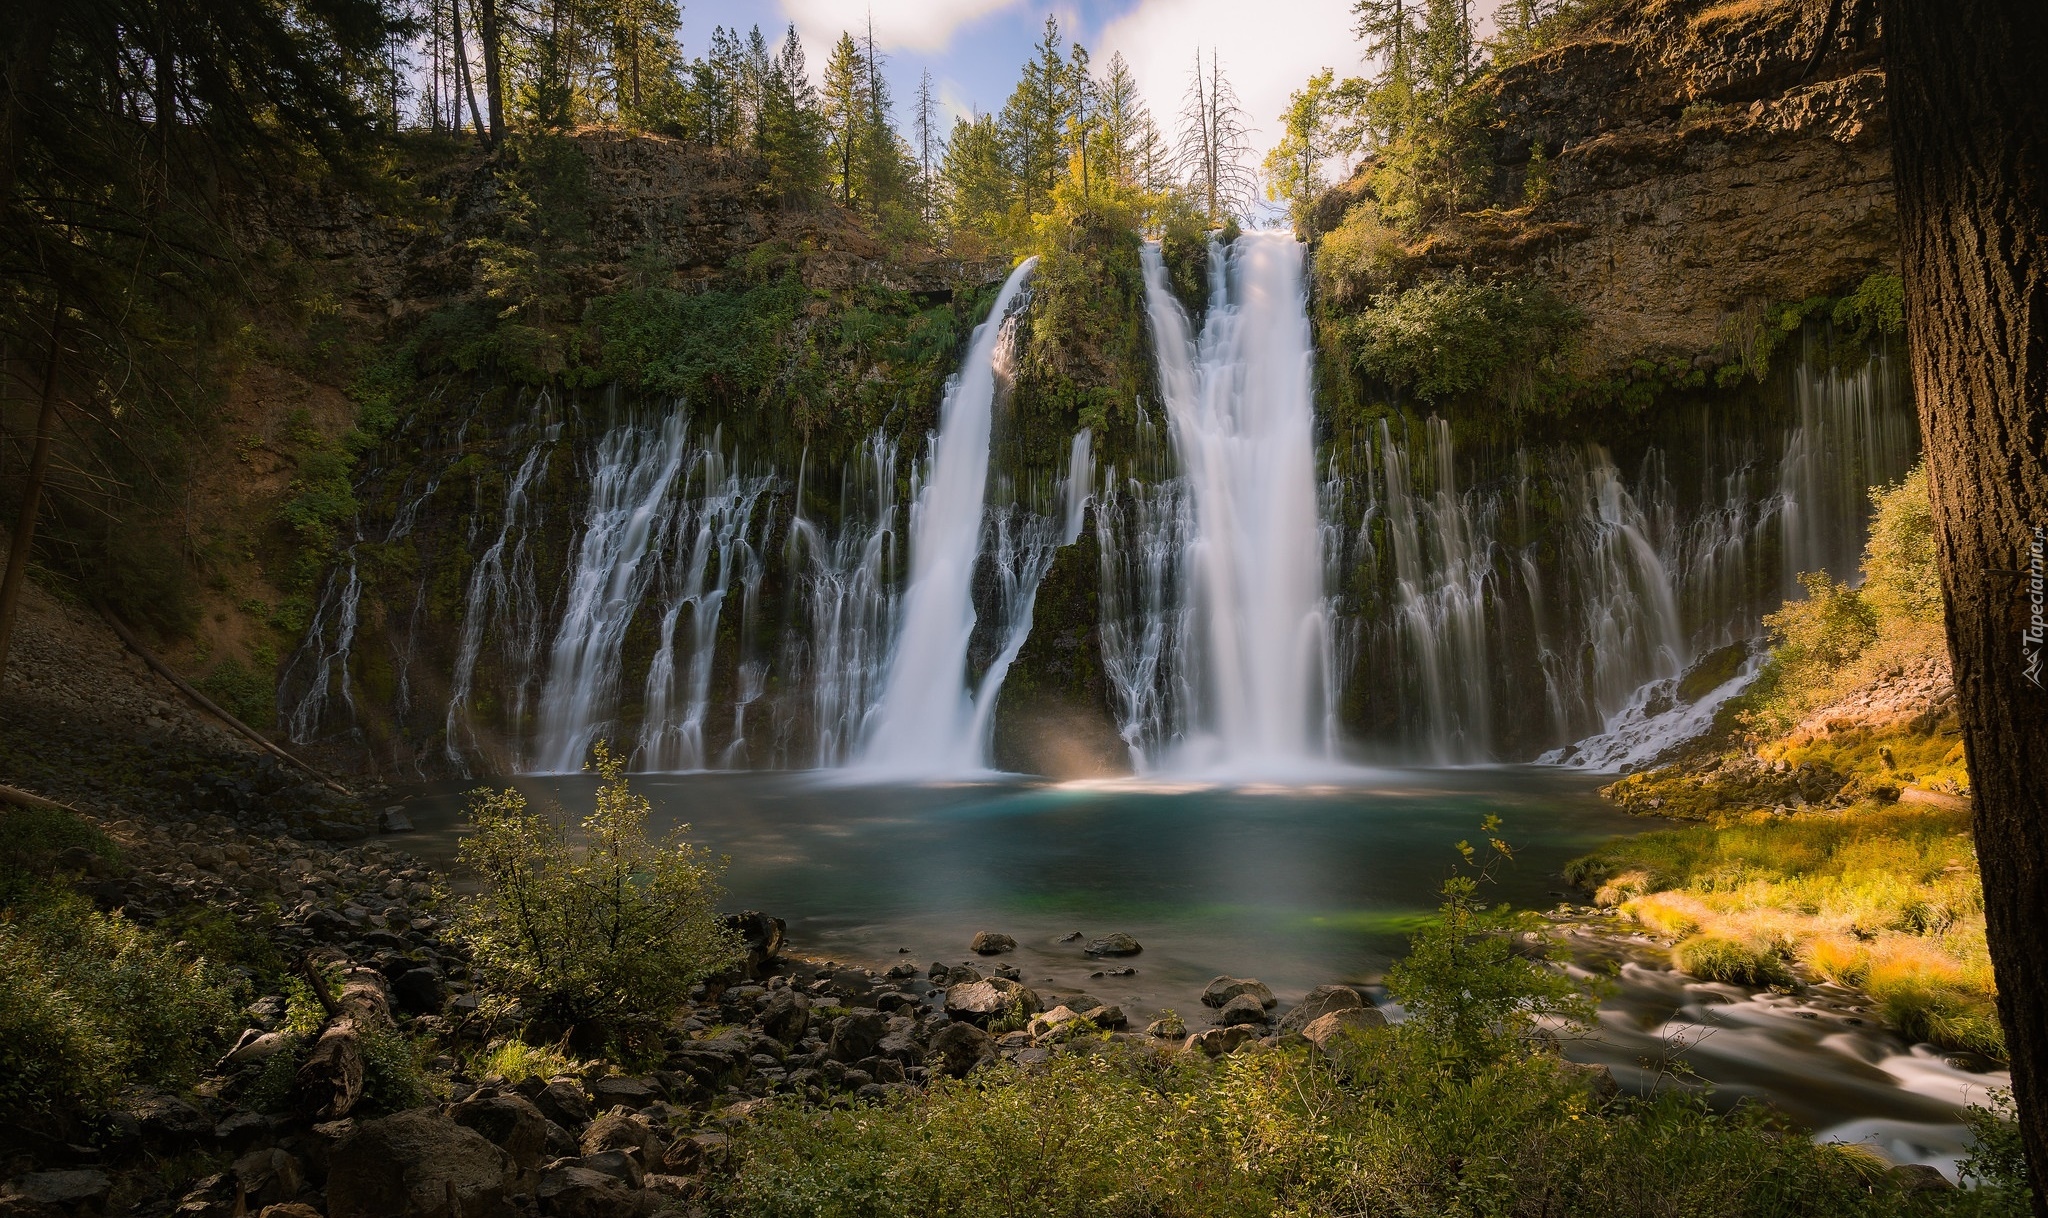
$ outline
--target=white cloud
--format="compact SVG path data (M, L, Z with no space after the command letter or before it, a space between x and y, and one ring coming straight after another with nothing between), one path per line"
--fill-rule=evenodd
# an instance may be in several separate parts
M997 12L1018 6L1023 0L782 0L782 4L807 44L831 45L841 31L855 32L865 29L871 13L876 42L884 49L931 53L947 50L956 31Z
M1340 76L1360 74L1360 46L1352 36L1352 0L1142 0L1134 9L1108 24L1090 50L1098 66L1117 50L1125 56L1161 129L1172 139L1197 50L1216 49L1223 74L1235 90L1254 128L1253 144L1260 158L1280 138L1280 116L1290 95L1323 66L1335 68Z

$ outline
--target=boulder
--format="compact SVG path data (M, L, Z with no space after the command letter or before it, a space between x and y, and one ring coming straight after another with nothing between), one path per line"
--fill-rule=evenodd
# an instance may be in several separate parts
M794 1045L802 1039L810 1024L810 1004L808 998L790 989L785 988L772 992L760 1008L759 1023L765 1033L786 1045Z
M1387 1019L1374 1007L1361 1007L1331 1011L1311 1021L1301 1029L1301 1035L1320 1048L1327 1048L1330 1041L1342 1031L1354 1028L1386 1027Z
M429 968L413 968L402 973L392 983L392 994L402 1009L414 1015L439 1015L446 1004L448 995L446 984L440 973Z
M1084 945L1084 952L1090 956L1101 957L1107 956L1114 957L1128 956L1138 954L1143 950L1137 940L1128 934L1119 931L1093 940Z
M280 1149L273 1148L249 1152L234 1161L233 1170L237 1188L237 1206L245 1213L259 1210L267 1206L288 1202L299 1194L305 1183L302 1166L296 1157Z
M603 1110L622 1105L634 1109L644 1108L660 1098L661 1090L652 1079L625 1075L610 1075L593 1080L588 1085L588 1091L593 1097L596 1108Z
M737 936L744 950L744 957L738 970L749 979L760 977L766 965L777 958L784 943L786 927L784 921L754 910L749 910L724 916L723 924Z
M979 955L996 955L1014 950L1017 946L1016 941L1012 936L995 932L981 931L974 936L970 945L970 950Z
M946 991L945 1010L952 1018L983 1024L1010 1011L1012 1006L1021 1002L1025 1016L1039 1012L1040 1003L1035 992L1019 983L999 978L995 978L953 986Z
M96 1210L104 1204L112 1190L112 1181L105 1172L93 1169L30 1172L9 1183L0 1195L63 1211Z
M510 1156L479 1133L434 1110L421 1109L358 1124L354 1132L332 1148L327 1159L327 1202L329 1218L444 1218L500 1212L506 1207L512 1175Z
M580 1150L586 1156L612 1151L638 1151L642 1164L660 1161L660 1148L656 1136L645 1120L636 1115L616 1112L600 1116L593 1121L581 1139Z
M1277 1000L1265 984L1255 979L1217 976L1205 988L1200 1000L1207 1006L1221 1008L1234 998L1248 994L1254 996L1262 1007L1270 1008L1277 1005Z
M323 1218L318 1210L307 1204L295 1202L265 1206L258 1214L256 1218Z
M146 1094L131 1103L123 1110L137 1122L142 1138L153 1147L160 1148L182 1145L209 1134L215 1123L191 1103L172 1096Z
M928 1066L950 1077L963 1077L981 1063L994 1059L997 1055L994 1043L985 1031L969 1023L950 1023L939 1029L930 1039L926 1061Z
M638 1189L644 1185L645 1171L640 1153L636 1150L622 1151L615 1150L583 1155L571 1161L570 1165L607 1175L625 1184L630 1188Z
M1263 1025L1270 1021L1265 1006L1257 995L1250 993L1240 993L1224 1003L1217 1016L1217 1021L1223 1025Z
M577 1083L566 1080L558 1080L549 1083L533 1097L533 1103L543 1116L566 1129L573 1135L580 1135L592 1119L592 1110L583 1088Z
M828 1052L834 1060L849 1063L871 1056L888 1031L888 1017L878 1012L860 1011L836 1018L832 1021Z
M552 1218L627 1218L651 1212L657 1200L649 1194L636 1192L623 1182L607 1174L571 1164L550 1167L535 1190L542 1212Z
M684 1175L693 1175L706 1168L718 1166L730 1155L731 1137L721 1133L706 1131L680 1138L670 1146L660 1163L666 1172Z
M514 1191L528 1192L537 1178L535 1174L548 1155L550 1130L560 1130L529 1101L517 1094L495 1094L469 1097L449 1108L449 1115L457 1123L474 1130L506 1153L516 1177ZM573 1139L562 1130L562 1140L573 1144Z
M1565 1061L1560 1064L1560 1071L1565 1077L1581 1082L1595 1098L1603 1101L1614 1098L1619 1094L1619 1085L1610 1068L1604 1064L1594 1064Z
M1258 1030L1252 1026L1236 1025L1215 1028L1188 1036L1182 1047L1184 1052L1199 1051L1211 1057L1220 1056L1234 1051L1242 1045L1258 1038Z
M1176 1014L1169 1014L1148 1024L1145 1030L1146 1034L1159 1039L1177 1039L1187 1035L1186 1025L1183 1019Z
M284 1034L276 1032L260 1033L253 1029L248 1029L223 1059L223 1064L240 1065L263 1061L286 1047L289 1042Z
M1279 1029L1283 1032L1298 1032L1314 1020L1336 1010L1357 1009L1367 1005L1357 991L1348 986L1324 985L1315 988L1280 1020Z

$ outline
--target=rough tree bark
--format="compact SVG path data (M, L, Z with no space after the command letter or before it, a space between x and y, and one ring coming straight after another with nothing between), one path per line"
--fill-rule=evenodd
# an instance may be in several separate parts
M1975 805L1974 817L1992 960L2038 1215L2048 1215L2048 806L2048 665L2043 662L2043 547L2048 541L2048 92L2040 76L2048 55L2048 5L2036 0L1882 0L1896 184L1902 233L1908 343L1929 468L1951 653Z
M497 0L474 0L473 8L484 66L490 145L494 148L502 143L504 136L503 91L503 75L501 63L501 44Z
M58 397L57 378L61 351L61 306L52 321L37 424L27 476L12 534L4 574L0 579L0 674L4 674L20 598L27 578L27 566L32 551L42 491L46 480L56 423Z

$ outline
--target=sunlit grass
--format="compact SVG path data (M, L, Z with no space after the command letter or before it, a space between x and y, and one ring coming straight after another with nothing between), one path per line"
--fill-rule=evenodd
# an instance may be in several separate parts
M1674 939L1673 963L1696 976L1745 984L1792 984L1796 973L1868 993L1880 1016L1912 1037L2003 1055L2003 1044L1993 1006L1995 991L1984 936L1984 907L1966 811L1917 805L1864 806L1846 811L1779 819L1762 814L1618 841L1569 865L1568 877L1595 889L1598 903L1618 907L1652 932Z

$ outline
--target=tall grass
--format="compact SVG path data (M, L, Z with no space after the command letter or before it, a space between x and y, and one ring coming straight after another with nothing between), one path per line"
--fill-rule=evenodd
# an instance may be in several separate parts
M995 1067L886 1105L820 1110L788 1105L770 1110L738 1134L738 1170L715 1186L711 1212L753 1218L822 1218L826 1215L1075 1218L1219 1218L1369 1214L1377 1216L1528 1215L1899 1215L1977 1212L1951 1194L1906 1194L1867 1153L1815 1144L1754 1106L1723 1117L1684 1095L1600 1100L1566 1064L1547 1054L1505 1056L1468 1075L1446 1070L1426 1037L1399 1027L1359 1033L1343 1045L1335 1066L1307 1049L1250 1049L1219 1059L1105 1045L1096 1052L1057 1056L1039 1068Z
M1781 819L1758 814L1718 825L1696 826L1617 841L1569 865L1567 878L1596 889L1598 902L1619 907L1645 926L1678 940L1673 957L1679 967L1704 977L1748 984L1791 984L1794 969L1868 993L1882 1018L1914 1037L2002 1056L2005 1047L1994 1010L1995 989L1985 941L1983 899L1966 811L1903 803Z

